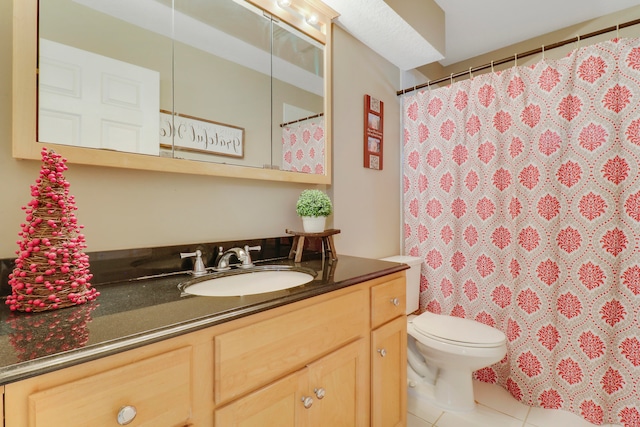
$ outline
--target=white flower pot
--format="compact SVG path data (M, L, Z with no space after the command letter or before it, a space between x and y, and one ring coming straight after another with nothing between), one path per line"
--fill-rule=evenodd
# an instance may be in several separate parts
M325 230L326 217L304 217L303 215L302 219L304 232L309 233L319 233Z

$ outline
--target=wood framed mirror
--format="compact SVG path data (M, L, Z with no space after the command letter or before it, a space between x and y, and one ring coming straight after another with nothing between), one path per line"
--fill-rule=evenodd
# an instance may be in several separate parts
M23 159L39 159L43 145L56 151L71 163L147 170L316 184L331 184L331 21L337 14L318 0L297 0L281 6L274 0L136 0L14 0L13 99L13 157Z

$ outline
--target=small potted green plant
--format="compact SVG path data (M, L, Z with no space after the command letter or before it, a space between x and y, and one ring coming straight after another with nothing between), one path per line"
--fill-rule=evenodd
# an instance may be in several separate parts
M332 213L332 204L330 199L327 194L319 190L313 189L302 190L296 205L296 212L302 218L304 231L308 233L318 233L325 230L326 217Z

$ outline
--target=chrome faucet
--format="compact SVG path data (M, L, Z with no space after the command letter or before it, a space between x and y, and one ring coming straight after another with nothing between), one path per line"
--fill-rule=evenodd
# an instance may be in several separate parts
M231 248L224 252L222 256L220 257L214 270L217 271L224 271L230 269L229 260L234 254L241 263L240 268L249 268L254 266L250 255L250 251L254 251L261 250L261 246L250 247L247 245L242 248L234 247L236 248Z
M190 253L180 253L181 258L191 257L195 257L194 265L191 274L194 276L201 276L207 273L206 268L202 259L202 253L199 249L194 252Z

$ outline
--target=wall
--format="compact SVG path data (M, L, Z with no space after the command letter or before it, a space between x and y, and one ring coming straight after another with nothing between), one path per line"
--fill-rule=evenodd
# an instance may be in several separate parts
M308 185L258 181L71 165L66 175L71 184L70 191L76 197L78 221L85 226L89 252L93 251L263 237L283 236L286 228L300 227L300 221L295 212L295 203L299 194ZM334 116L334 184L327 189L334 199L336 213L330 220L343 231L336 240L338 253L374 257L394 254L399 250L399 194L398 189L399 161L398 146L397 69L338 28L335 36L334 75ZM31 200L29 187L38 177L40 162L13 159L11 153L11 95L12 1L0 1L0 49L5 60L0 62L0 181L2 185L2 202L0 206L0 258L15 257L17 234L25 217L21 207ZM363 113L363 97L366 92L385 101L385 171L365 171L362 167Z
M399 254L400 248L400 175L399 100L396 94L400 79L400 70L388 62L338 27L334 26L334 85L333 89L334 133L333 164L334 168L333 187L333 197L336 207L333 224L342 231L335 239L338 253L375 258ZM384 158L383 171L372 170L363 168L364 100L365 93L384 102L383 154Z

